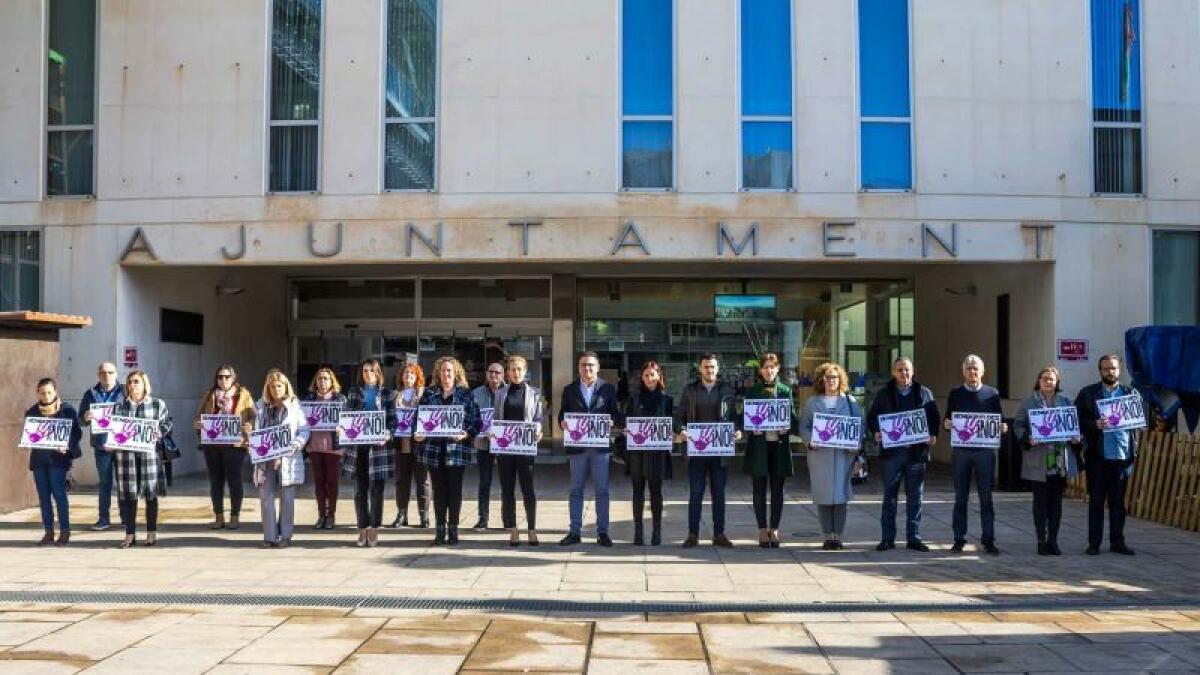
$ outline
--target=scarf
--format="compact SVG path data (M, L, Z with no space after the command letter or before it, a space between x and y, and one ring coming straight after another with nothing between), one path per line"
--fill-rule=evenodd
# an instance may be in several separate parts
M46 406L38 402L38 408L40 416L51 417L56 416L61 408L61 399L56 397L56 399Z

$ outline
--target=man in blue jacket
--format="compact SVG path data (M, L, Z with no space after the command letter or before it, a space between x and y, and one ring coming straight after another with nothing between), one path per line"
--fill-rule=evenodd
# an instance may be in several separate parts
M107 433L92 433L90 437L90 443L94 454L98 477L98 520L90 529L100 531L109 529L111 500L114 475L113 454L103 448L107 437ZM79 409L81 424L90 426L93 414L90 409L93 404L118 403L124 400L124 386L117 382L117 368L113 362L103 362L98 368L98 382L83 394Z
M570 464L571 482L569 501L570 532L559 542L564 546L581 543L582 517L585 485L590 476L593 485L596 514L597 543L606 547L613 546L609 531L609 461L612 447L611 440L605 448L566 446ZM599 378L599 363L597 354L589 351L582 354L578 362L578 379L563 388L558 419L560 429L566 432L565 413L608 414L614 425L621 425L617 391L614 386Z
M925 552L930 548L921 540L919 532L921 517L923 488L930 449L936 442L941 417L931 391L914 380L915 371L912 360L906 356L894 360L891 380L874 398L867 422L877 441L882 441L879 416L913 410L924 410L929 434L928 442L881 449L884 491L881 519L882 537L875 550L884 551L895 547L897 506L900 483L904 482L906 498L906 544L909 549Z

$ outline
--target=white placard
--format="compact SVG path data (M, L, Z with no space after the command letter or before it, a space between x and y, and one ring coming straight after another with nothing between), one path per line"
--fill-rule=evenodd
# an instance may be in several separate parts
M745 431L754 432L785 432L790 430L792 409L791 400L787 398L770 398L768 399L746 399L743 403L743 423Z
M1000 414L988 413L954 412L951 416L951 445L955 447L976 448L988 448L995 449L1000 447L1002 436L1002 420Z
M1030 429L1030 438L1033 443L1046 443L1072 440L1080 435L1079 423L1077 409L1071 405L1062 407L1029 409L1028 413Z
M1109 426L1104 430L1106 433L1120 431L1145 428L1147 426L1143 401L1140 394L1136 394L1098 400L1097 405L1100 417L1107 420Z
M156 420L150 420L141 418L112 415L110 419L109 432L105 442L105 449L115 451L125 451L149 453L155 452L157 441L156 433L158 424Z
M18 448L64 451L68 449L72 426L72 419L38 417L26 417L24 421L21 437Z
M479 433L482 435L486 434L490 431L494 416L494 408L480 408L481 428Z
M535 422L493 420L491 429L490 450L491 454L501 454L527 456L537 456L537 437L539 424Z
M88 409L91 414L91 419L89 425L90 434L102 434L108 432L111 424L110 419L113 410L117 404L113 402L111 403L94 403L90 405Z
M350 411L342 410L339 415L336 431L339 445L376 445L384 443L389 439L389 434L386 424L386 411Z
M396 407L396 426L393 435L398 438L411 438L417 422L417 408L413 407Z
M652 451L671 450L673 442L673 419L669 417L627 417L626 422L626 449L632 451Z
M251 463L261 463L277 458L291 451L292 433L289 425L282 424L251 431L248 435Z
M421 432L428 438L457 438L462 434L465 428L465 411L462 405L422 405L418 409L416 430Z
M612 424L610 415L604 414L575 413L564 413L564 443L565 447L600 448L606 448L610 445Z
M863 426L862 419L854 416L846 416L824 413L814 413L810 445L817 447L856 450L860 448L862 438Z
M242 441L242 419L239 415L216 414L201 414L200 445L240 445Z
M687 455L691 457L720 456L733 456L735 452L735 428L733 423L723 422L719 423L688 423L687 428Z
M929 442L930 434L927 417L923 409L907 411L879 416L879 426L882 437L882 444L884 448L921 444Z
M310 431L335 431L338 426L343 403L334 401L300 401L300 405Z

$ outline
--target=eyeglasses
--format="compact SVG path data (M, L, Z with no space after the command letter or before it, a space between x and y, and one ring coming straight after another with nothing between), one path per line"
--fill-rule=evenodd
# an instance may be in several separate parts
M230 374L218 374L216 379L231 379L233 376Z
M504 375L503 371L499 370L489 370L486 372L490 375Z
M117 371L113 370L103 370L98 372L103 375L115 375Z

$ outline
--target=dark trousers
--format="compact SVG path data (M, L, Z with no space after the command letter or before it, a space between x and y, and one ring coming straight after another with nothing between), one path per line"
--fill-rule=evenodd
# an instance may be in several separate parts
M476 454L478 458L479 474L477 499L479 519L485 521L489 519L490 493L493 475L494 457L487 449L477 448Z
M224 490L228 485L230 500L230 516L239 517L244 495L243 484L243 466L248 452L243 448L231 447L212 447L203 449L209 479L212 508L215 514L223 514Z
M919 531L922 512L923 489L926 472L926 452L924 448L899 448L884 450L882 455L884 491L881 518L882 541L894 542L896 535L896 520L899 491L902 481L904 485L906 498L906 541L911 542L921 541Z
M537 501L533 481L533 466L530 458L503 455L496 457L496 461L501 489L501 512L503 528L510 529L516 527L516 501L515 497L516 485L519 481L528 530L536 529L536 517Z
M383 497L386 480L382 479L370 479L369 448L364 446L356 450L355 467L356 491L354 497L358 529L379 528L382 523Z
M1100 546L1103 537L1104 521L1104 508L1107 501L1110 521L1109 530L1109 547L1124 545L1124 527L1126 515L1125 498L1128 479L1132 469L1132 461L1106 459L1099 462L1090 462L1087 467L1086 476L1088 495L1088 538L1090 546Z
M688 521L689 535L698 535L706 482L711 492L713 529L714 536L725 533L725 493L728 469L722 464L722 457L690 457L688 461L689 487Z
M756 477L752 478L752 496L754 512L759 529L778 529L781 519L784 502L783 490L785 481L784 477ZM770 518L768 526L767 507L767 494L768 484L770 488Z
M1056 543L1061 523L1063 494L1067 479L1061 476L1047 476L1044 482L1031 481L1033 500L1033 518L1038 543Z
M955 542L965 542L968 528L968 505L972 474L974 474L975 482L980 501L981 521L981 542L985 544L994 543L994 509L992 495L995 471L996 453L989 448L953 448L953 480L955 491L955 500L952 519L952 527Z
M395 456L396 462L396 503L400 514L407 514L414 480L416 484L416 495L420 521L427 521L429 517L429 495L431 488L429 473L425 466L418 461L415 454L411 452L405 453L397 452Z
M54 465L37 466L32 471L38 498L43 525L46 532L52 532L54 528L54 511L56 508L61 532L69 532L70 528L69 515L69 508L66 484L67 467Z
M428 468L432 481L435 521L436 527L443 530L448 526L454 529L458 526L462 502L462 489L465 467L459 466L443 466Z
M310 452L309 456L314 482L314 489L319 517L331 517L335 516L338 497L338 485L341 457L335 453L325 452Z
M126 535L136 535L136 517L138 500L134 499L119 499L119 508ZM146 528L148 532L156 532L157 528L158 503L157 498L145 500Z
M98 478L97 490L98 494L98 524L106 525L110 524L110 515L112 495L115 472L113 453L96 448L94 452Z
M632 506L633 510L633 517L635 525L638 529L642 529L645 502L647 487L649 490L651 518L655 526L661 525L663 509L662 479L633 478L632 482L633 490Z

